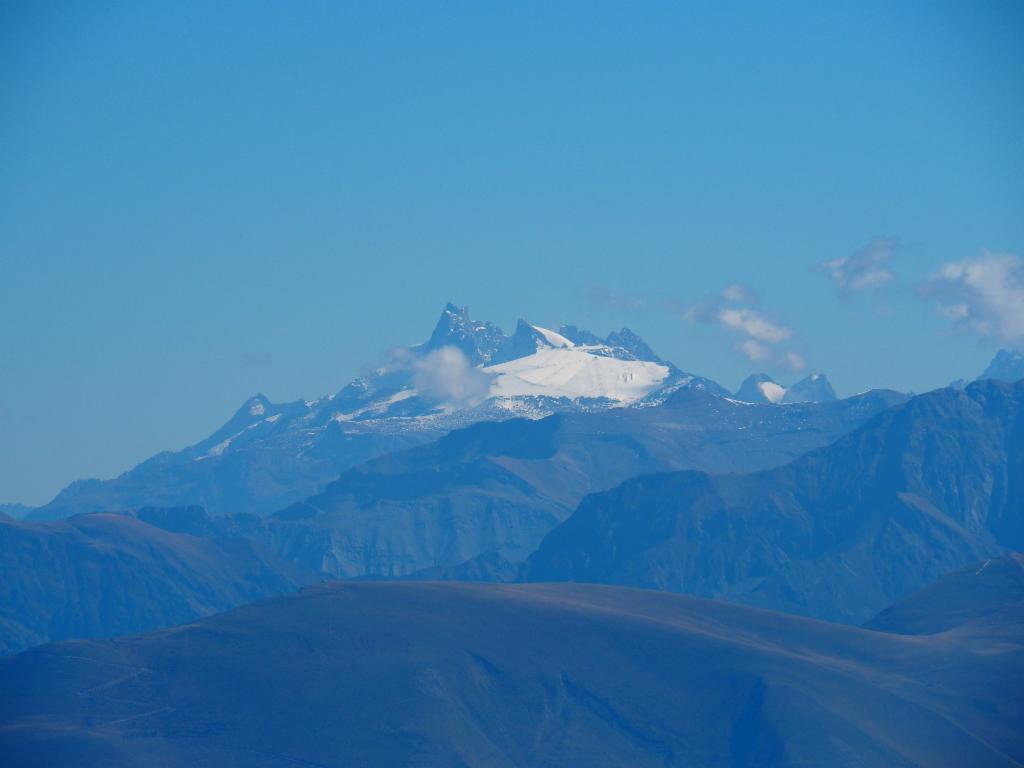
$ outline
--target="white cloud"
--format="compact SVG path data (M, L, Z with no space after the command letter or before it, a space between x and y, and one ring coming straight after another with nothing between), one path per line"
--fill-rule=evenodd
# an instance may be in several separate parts
M1024 346L1024 260L1014 254L986 252L977 258L945 263L922 289L924 295L935 300L940 313L960 329L998 340L1017 348Z
M740 342L738 346L741 352L752 362L759 362L767 360L771 356L771 352L770 348L759 342L752 339L748 339Z
M667 302L665 306L689 321L716 325L740 337L736 344L736 349L751 362L797 370L805 366L802 357L786 347L794 335L793 330L758 307L756 297L747 288L734 283L707 301L696 305L682 306L675 302Z
M787 351L784 356L784 361L792 370L797 371L803 370L806 366L806 362L802 355L793 351Z
M822 265L841 294L848 296L892 281L894 277L888 265L899 246L899 240L894 237L876 237L852 255L826 261Z
M474 367L462 351L452 346L447 346L429 353L413 362L414 385L421 396L440 404L456 407L464 407L473 405L485 399L489 393L490 383L490 376L478 368Z
M586 292L586 298L591 304L608 309L623 311L636 311L644 309L647 305L647 301L642 297L625 293L613 291L605 286L593 285Z
M738 284L732 284L723 289L721 294L723 299L732 302L737 302L752 301L753 298L749 291L743 286Z
M739 331L752 338L764 342L775 343L789 338L792 334L792 330L774 322L754 309L723 307L718 312L717 318L724 327Z

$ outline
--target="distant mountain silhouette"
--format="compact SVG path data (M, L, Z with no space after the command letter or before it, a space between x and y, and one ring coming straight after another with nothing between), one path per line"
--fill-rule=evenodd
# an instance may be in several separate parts
M760 403L785 403L830 402L838 399L825 374L812 373L789 387L782 386L767 374L759 373L750 376L744 380L735 394L735 398L743 402Z
M989 379L1007 382L1014 382L1024 379L1024 354L1010 350L1004 349L998 352L983 373L978 377L978 381Z

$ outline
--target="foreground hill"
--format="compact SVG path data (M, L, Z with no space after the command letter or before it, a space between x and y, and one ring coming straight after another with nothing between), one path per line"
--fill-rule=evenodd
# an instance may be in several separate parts
M835 620L862 623L892 602L955 569L1005 550L1024 548L1024 381L1013 385L984 380L962 390L940 389L888 410L831 446L811 453L783 467L740 476L713 476L693 471L635 478L608 492L588 497L567 521L551 532L531 558L526 577L533 581L579 581L630 585L684 592Z
M274 547L282 556L337 576L405 576L422 569L450 566L491 551L509 560L523 560L553 527L568 516L586 494L610 488L636 474L677 469L697 469L714 473L744 471L776 466L839 438L905 397L893 392L877 391L840 401L819 404L759 405L742 403L685 387L656 406L558 414L542 419L483 423L455 431L433 443L373 460L346 471L321 493L271 516L266 524Z
M331 583L170 630L117 640L69 642L41 647L0 662L0 751L11 764L42 766L348 766L352 765L567 766L1014 766L1024 762L1021 605L1006 611L1000 624L970 625L933 637L901 637L664 593L582 585L486 585L422 583Z
M281 560L241 536L247 531L216 530L200 508L171 510L141 510L134 516L98 513L50 523L33 523L0 517L0 654L9 653L50 640L115 635L174 625L272 595L288 594L316 576Z

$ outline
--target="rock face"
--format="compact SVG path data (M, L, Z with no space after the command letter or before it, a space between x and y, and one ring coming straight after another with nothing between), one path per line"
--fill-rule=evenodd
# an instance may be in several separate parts
M948 572L1008 549L1024 549L1024 381L1012 386L987 380L962 390L940 389L885 412L829 447L811 453L783 467L741 476L682 472L635 478L608 492L587 497L568 520L550 533L530 560L527 578L537 581L582 581L641 586L696 594L834 620L862 623L887 606Z
M268 596L286 594L317 577L299 567L282 561L246 538L245 520L233 521L234 530L218 529L200 508L172 510L142 510L132 516L113 514L88 514L50 523L33 523L0 518L0 566L4 575L0 583L0 655L52 640L113 635L145 631L188 621Z
M1024 761L1021 606L1016 604L997 624L969 625L947 635L908 638L657 592L579 585L487 585L420 583L332 583L166 631L123 639L53 644L0 661L0 751L12 765L57 766L292 766L296 765L625 766L1015 766Z
M461 308L449 303L445 308L428 341L424 346L427 351L438 350L450 346L460 350L473 365L487 365L507 339L499 327L488 321L475 321L471 319L467 308Z
M903 398L895 393L879 392L828 404L757 406L738 403L694 389L682 389L660 406L559 414L543 419L483 423L453 432L431 444L377 459L346 471L323 492L267 518L272 546L281 556L335 576L403 577L424 569L446 568L491 551L512 562L526 558L554 526L567 517L586 494L610 488L636 474L688 468L714 472L735 472L773 466L827 444Z

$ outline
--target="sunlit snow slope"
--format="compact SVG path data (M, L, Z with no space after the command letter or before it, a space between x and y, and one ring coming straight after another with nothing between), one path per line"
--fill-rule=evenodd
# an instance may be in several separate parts
M640 399L658 387L668 378L670 371L666 365L647 361L619 359L610 355L611 349L604 345L576 345L560 334L534 326L538 334L537 351L533 354L484 368L484 372L493 375L490 391L491 397L538 396L576 398L604 398L625 403Z

